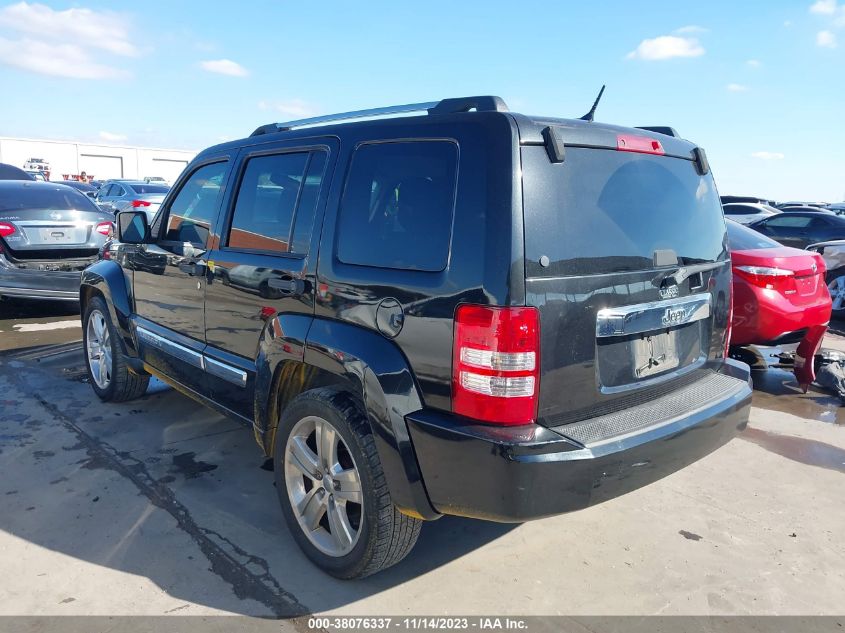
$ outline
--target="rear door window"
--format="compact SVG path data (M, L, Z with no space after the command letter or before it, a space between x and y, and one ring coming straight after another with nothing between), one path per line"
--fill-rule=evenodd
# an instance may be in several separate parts
M712 177L699 175L690 160L610 150L567 147L565 162L553 165L544 152L523 148L523 166L525 218L526 275L541 277L607 273L651 269L656 251L673 250L682 265L718 261L727 258L725 220Z
M363 144L354 151L341 205L337 234L337 257L342 263L393 269L428 271L444 271L448 262L457 176L458 146L452 141L401 141Z
M772 228L805 228L809 226L813 218L806 216L794 214L782 214L765 222L765 226Z

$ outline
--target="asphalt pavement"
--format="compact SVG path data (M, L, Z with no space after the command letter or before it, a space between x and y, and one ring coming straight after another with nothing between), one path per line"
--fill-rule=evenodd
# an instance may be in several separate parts
M641 490L583 511L519 525L502 525L448 517L424 526L418 546L401 565L362 581L338 581L316 570L299 551L283 523L272 481L249 429L208 410L154 380L143 398L123 404L101 404L86 381L78 316L70 305L0 303L0 390L0 615L189 615L233 614L294 616L307 613L364 614L553 614L612 615L841 614L845 589L844 505L845 419L838 399L817 389L802 395L787 372L772 369L758 377L750 428L727 446L687 468ZM845 349L842 338L830 335L824 345Z

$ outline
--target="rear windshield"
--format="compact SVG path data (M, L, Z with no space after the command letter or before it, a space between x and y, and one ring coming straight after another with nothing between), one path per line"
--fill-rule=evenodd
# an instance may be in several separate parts
M655 250L673 250L683 264L724 260L727 256L725 225L720 201L711 176L700 176L690 160L610 150L567 147L564 163L552 164L543 147L526 147L523 151L526 265L527 276L556 276L604 273L652 269Z
M143 183L145 184L137 184L125 185L138 194L163 194L169 192L169 187L164 185L150 184Z
M47 187L25 187L0 188L0 212L28 210L74 210L99 212L99 209L91 199L74 189L65 186Z
M730 251L763 249L780 247L782 245L757 232L730 220L726 222L728 235L729 245Z

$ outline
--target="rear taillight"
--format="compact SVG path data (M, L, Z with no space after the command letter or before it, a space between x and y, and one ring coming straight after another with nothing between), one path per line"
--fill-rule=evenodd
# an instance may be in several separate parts
M0 222L0 237L6 237L11 235L15 233L16 229L14 225L10 224L11 223Z
M101 222L96 225L95 230L99 234L107 236L111 234L113 230L113 224L110 222Z
M539 387L539 316L535 307L492 307L476 305L460 305L456 311L453 355L452 408L455 413L483 422L505 425L529 424L535 422Z
M134 200L130 203L133 208L144 207L148 207L152 205L149 201L141 200Z
M727 314L727 322L725 328L723 343L723 357L728 359L732 332L734 308L733 302L734 300L733 286L732 282L728 286L728 296L727 303L728 307Z
M793 294L797 291L795 283L795 274L793 270L782 269L774 267L754 266L735 266L734 272L753 285L766 289L779 291L788 294Z

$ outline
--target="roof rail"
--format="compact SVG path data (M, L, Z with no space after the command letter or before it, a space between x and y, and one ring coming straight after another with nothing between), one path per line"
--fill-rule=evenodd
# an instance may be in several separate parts
M674 128L667 126L638 126L634 129L640 129L653 132L662 134L673 137L680 138L679 134L678 134Z
M415 112L426 112L433 115L466 112L471 110L482 111L508 111L507 105L500 97L492 96L478 96L474 97L449 98L438 101L399 105L332 114L278 123L273 123L261 126L250 135L255 136L310 126L363 118L370 118Z

